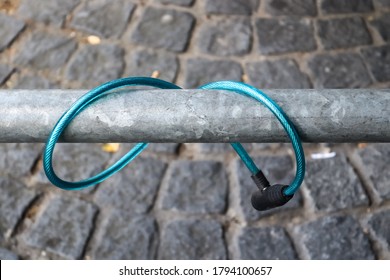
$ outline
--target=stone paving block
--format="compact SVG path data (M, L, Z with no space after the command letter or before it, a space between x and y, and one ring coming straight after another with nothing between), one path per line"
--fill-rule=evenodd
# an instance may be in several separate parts
M33 166L35 161L38 157L42 150L43 144L19 143L0 143L0 170L11 174L16 177L22 177L26 176L30 174L30 170Z
M158 78L172 82L174 81L178 70L179 65L178 60L175 55L167 52L157 52L149 50L143 50L139 51L131 52L126 59L127 65L125 73L126 73L126 76L151 76L154 71L159 71L159 76Z
M36 196L35 192L26 188L23 184L19 182L8 177L1 176L0 179L0 241L4 238L9 235L18 222L22 215L24 211Z
M155 220L151 217L142 215L131 216L126 212L113 211L108 215L103 215L102 219L103 221L101 228L97 229L96 237L93 243L91 252L88 255L93 259L107 259L111 260L116 259L131 259L135 260L146 259L154 259L157 247L158 234Z
M71 81L76 80L82 82L84 86L92 87L100 84L120 77L124 69L124 53L123 49L115 45L86 45L79 49L68 65L65 71L66 80L67 79Z
M125 0L116 0L115 4L110 0L91 0L89 1L85 1L81 8L74 15L70 24L70 27L80 30L87 33L96 35L107 38L119 38L125 30L131 15L136 6L135 4Z
M33 20L41 22L52 25L57 27L61 27L65 21L65 17L70 14L73 9L80 3L80 0L70 0L66 1L60 0L44 0L36 1L26 0L22 0L18 9L17 14L21 17L27 20Z
M200 143L198 144L199 148L199 152L201 153L208 154L212 153L217 154L229 152L233 152L234 150L232 146L228 143ZM280 143L242 143L242 145L248 152L250 151L270 149L276 149L280 147Z
M371 80L362 59L359 55L352 53L343 53L341 54L332 55L326 54L318 55L313 57L309 60L308 65L313 75L315 88L364 88L371 84Z
M283 228L279 227L270 227L266 228L244 228L239 237L239 244L241 259L256 260L276 260L297 259L297 256L289 237Z
M11 17L1 12L0 13L0 39L1 37L0 44L0 52L7 48L10 44L17 36L23 29L25 25L24 22L21 21L13 17Z
M320 5L320 7L323 13L328 14L354 13L362 13L369 12L373 11L373 5L372 0L353 0L355 1L347 0L321 0Z
M226 250L222 227L217 221L209 220L189 220L175 221L166 226L161 238L158 259L185 259L189 260L206 259L226 259L227 255Z
M390 152L390 144L375 144L377 145L372 145L358 151L363 163L365 174L367 174L372 182L374 187L383 199L390 199L390 174L389 170Z
M232 0L228 1L224 0L206 0L205 5L205 10L207 14L221 14L230 15L234 14L239 15L251 15L252 13L256 13L257 9L259 5L259 0Z
M57 175L61 178L68 181L79 181L90 177L97 174L105 169L111 156L112 155L103 151L100 144L82 143L60 143L56 145L53 160L53 167ZM49 183L42 167L41 171L37 177L37 181L41 183Z
M357 176L343 154L340 154L333 158L307 161L306 170L305 182L315 203L316 208L321 211L329 212L361 206L368 206L369 202L362 185Z
M361 51L363 56L367 63L371 72L376 80L379 82L383 82L390 81L390 45L386 45L378 47L372 47L366 48Z
M194 2L194 0L158 0L160 3L165 4L170 4L182 6L191 6Z
M239 63L227 60L211 60L199 58L195 59L189 59L186 65L186 69L185 88L195 88L206 83L221 80L232 80L241 81L243 72L241 67Z
M224 18L222 19L206 21L201 27L199 31L199 35L197 45L200 51L204 53L219 56L244 55L250 51L252 39L252 27L249 19L245 18Z
M200 152L205 154L216 153L223 153L233 151L233 150L232 146L228 143L198 143Z
M134 213L145 213L152 207L161 181L166 169L166 164L159 160L150 158L137 158L116 175L103 182L98 189L95 196L95 201L103 207L115 208Z
M39 211L36 222L28 229L23 233L22 238L27 245L36 248L57 254L62 257L70 259L76 259L81 257L85 244L93 226L93 219L96 212L96 207L89 203L78 199L71 199L57 196L52 198L46 206Z
M60 84L51 81L43 77L35 75L23 75L18 79L16 83L12 88L15 89L47 89L60 88Z
M273 15L304 16L316 16L317 12L316 1L314 0L265 0L265 11L270 14Z
M13 71L13 68L10 66L4 64L0 64L0 85L10 76Z
M254 221L266 216L285 211L301 207L302 203L302 197L300 193L295 194L293 199L291 199L288 203L281 207L266 211L258 211L253 208L251 204L251 194L256 191L257 187L253 181L250 172L240 160L237 165L237 173L240 191L240 204L243 210L244 216L247 221ZM262 157L254 157L253 160L263 172L268 180L272 184L284 184L288 185L294 178L294 172L292 160L289 156L266 156Z
M165 193L163 199L163 209L173 209L177 211L191 213L223 213L226 208L226 204L228 184L227 175L222 163L209 161L181 161L172 162L172 172L168 184L168 189Z
M387 245L388 249L390 249L390 210L386 210L379 212L372 215L369 220L368 223L374 232L376 236L383 240Z
M24 66L29 66L38 69L42 69L47 68L55 70L63 66L70 56L72 52L76 49L76 43L73 39L60 35L56 35L39 31L35 31L27 37L21 45L13 61L15 63ZM27 48L24 46L30 46Z
M4 248L0 248L0 260L18 260L19 258L17 254Z
M390 23L390 13L386 13L372 19L368 21L370 25L374 27L378 32L381 36L384 41L389 42L390 42L390 27L389 29Z
M291 52L304 52L316 50L316 44L314 39L313 28L311 20L304 18L301 19L296 17L287 17L282 19L268 18L260 18L256 20L256 27L259 40L259 49L262 54L279 54Z
M157 153L166 153L173 154L177 153L177 151L179 147L180 144L178 143L153 143L148 146L148 150Z
M280 59L282 60L271 61L251 62L246 64L246 72L248 75L252 85L259 88L311 88L310 82L308 78L305 74L301 72L298 66L294 60L290 59Z
M320 20L317 22L318 28L318 34L322 44L325 49L332 49L353 47L355 46L371 44L372 42L371 37L363 20L361 17L347 17L349 18L344 18L324 20Z
M389 8L390 6L390 0L375 0L375 2L378 7Z
M370 242L367 236L360 227L358 222L354 218L347 216L337 216L335 217L329 216L319 219L319 220L298 226L294 229L297 236L306 248L310 258L315 259L374 259L375 256L372 250Z
M159 9L151 7L147 7L132 36L132 40L137 43L151 47L160 48L177 52L182 52L186 49L191 36L192 30L195 23L195 19L190 13L177 11L168 9Z
M149 143L149 144L146 149L145 152L149 153L164 154L177 154L179 147L180 143ZM123 156L135 146L135 143L123 143L121 144L120 145L120 151L117 155L118 157L116 158L119 158L119 156Z

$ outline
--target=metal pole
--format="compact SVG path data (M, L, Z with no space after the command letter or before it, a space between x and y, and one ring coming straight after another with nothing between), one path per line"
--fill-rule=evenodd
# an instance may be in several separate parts
M287 142L288 139L283 129L272 113L258 102L232 92L196 90L142 90L134 91L126 89L110 94L99 100L84 111L73 121L62 138L62 142ZM390 142L390 89L294 90L288 90L265 90L265 92L279 104L295 124L304 142ZM0 90L0 142L44 142L58 119L76 99L87 91L78 90Z

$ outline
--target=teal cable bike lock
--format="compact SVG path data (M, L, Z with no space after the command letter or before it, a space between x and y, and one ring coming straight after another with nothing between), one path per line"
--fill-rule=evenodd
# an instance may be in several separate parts
M271 185L266 178L263 172L256 165L240 143L230 143L246 166L252 174L252 178L259 189L252 194L251 202L254 208L260 211L266 210L281 206L288 202L299 188L303 181L305 173L305 158L300 138L292 122L279 106L269 97L261 91L247 84L233 81L217 81L200 86L199 89L212 90L222 90L231 91L246 96L259 102L269 109L277 118L287 133L291 141L295 153L296 163L296 174L294 180L288 185L275 184ZM43 165L45 173L51 183L60 188L66 190L80 190L97 184L105 180L123 168L135 158L147 147L148 143L138 143L125 155L115 163L100 173L94 176L84 180L76 182L68 182L58 177L54 171L52 163L54 148L61 135L66 128L76 116L94 102L116 89L128 86L149 86L162 89L181 89L177 85L159 79L147 77L128 77L107 82L93 89L78 99L59 119L51 132L44 149L43 160Z

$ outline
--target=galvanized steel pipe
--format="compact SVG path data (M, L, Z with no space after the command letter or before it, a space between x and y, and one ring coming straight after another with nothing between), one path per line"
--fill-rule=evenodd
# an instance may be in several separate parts
M61 140L65 142L177 142L181 143L190 142L289 142L285 132L272 113L255 101L235 93L222 91L188 90L133 90L127 89L116 91L100 99L80 114L67 129ZM304 142L390 142L390 89L352 89L330 90L285 89L277 90L272 89L263 91L278 103L294 123ZM0 142L45 142L50 132L58 119L78 97L84 94L87 90L0 90Z

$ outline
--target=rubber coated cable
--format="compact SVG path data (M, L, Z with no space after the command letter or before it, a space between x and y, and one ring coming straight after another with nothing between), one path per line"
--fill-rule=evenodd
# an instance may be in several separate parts
M107 169L92 177L78 182L70 182L60 179L55 173L52 165L52 161L54 149L57 142L62 133L74 118L91 104L100 98L116 89L127 86L149 86L164 89L181 89L177 85L158 79L146 77L131 77L110 81L90 91L77 100L61 117L54 127L48 139L44 150L43 161L44 170L50 182L61 189L70 190L79 190L100 183L120 170L129 163L147 147L148 143L138 143L124 156ZM235 92L249 97L258 101L271 110L281 123L285 129L292 143L296 158L296 175L292 183L284 190L284 194L288 196L292 195L297 191L303 180L305 172L305 165L304 154L299 136L290 120L280 107L270 98L265 94L259 90L247 84L230 81L220 81L202 85L199 89L222 90L226 90ZM232 146L252 174L256 174L260 170L256 165L240 143L231 143Z
M295 153L296 163L296 175L292 183L283 191L286 196L292 196L298 189L303 182L305 171L305 161L304 152L302 147L300 138L293 124L281 108L269 97L266 94L254 87L244 83L229 81L219 81L210 83L200 86L201 89L218 90L226 90L235 92L252 98L266 106L278 119L286 131L291 141ZM252 174L256 174L259 170L256 166L253 161L240 143L231 143L232 146L243 161Z
M124 78L108 82L90 91L81 97L63 114L54 127L46 143L43 156L43 164L44 170L50 182L61 189L70 190L80 190L99 183L105 180L123 168L135 158L147 147L148 143L138 143L125 155L110 167L98 174L90 178L76 182L71 182L60 179L54 171L52 164L53 151L58 140L62 133L74 118L91 104L104 95L116 89L128 86L149 86L164 89L180 89L180 87L168 82L162 80L144 77L132 77L128 78Z

